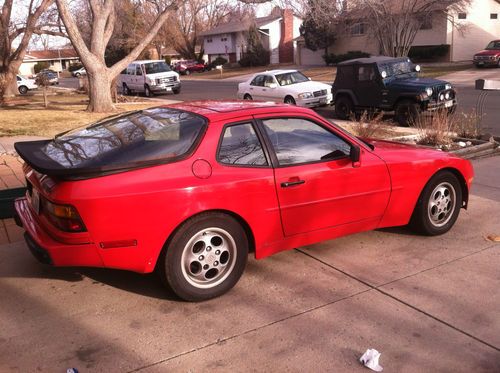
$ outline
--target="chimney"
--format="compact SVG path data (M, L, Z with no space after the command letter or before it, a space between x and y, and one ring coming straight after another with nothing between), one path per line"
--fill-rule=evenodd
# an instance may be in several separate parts
M294 59L293 38L293 19L294 21L293 11L290 9L284 9L282 13L281 30L281 38L279 46L279 63L293 63Z

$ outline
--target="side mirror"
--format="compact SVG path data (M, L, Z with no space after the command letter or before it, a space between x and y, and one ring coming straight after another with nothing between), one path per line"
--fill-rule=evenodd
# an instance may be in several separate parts
M360 159L360 147L355 145L352 145L350 149L350 158L353 163L354 164L359 163Z
M277 84L275 83L271 83L267 86L272 89L273 89L277 88Z
M418 72L422 71L421 70L421 66L420 65L416 65L415 67L415 71Z

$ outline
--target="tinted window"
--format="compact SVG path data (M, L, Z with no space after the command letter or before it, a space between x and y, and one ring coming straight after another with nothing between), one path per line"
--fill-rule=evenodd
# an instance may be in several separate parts
M17 81L21 81L22 80L19 76L15 77L17 78Z
M338 159L348 156L350 152L350 145L338 136L328 131L314 122L305 119L297 118L289 118L283 119L269 119L263 121L265 129L270 139L277 156L280 165L288 165L329 160Z
M271 84L275 84L275 80L274 80L273 76L265 76L264 83L264 84L266 87L270 87Z
M86 167L93 168L112 165L121 166L155 160L173 160L186 154L190 150L205 128L205 120L193 114L169 108L154 108L115 117L95 124L83 129L79 129L57 136L42 149L43 153L57 163L68 168L81 168Z
M411 62L407 61L395 61L397 62L392 62L381 65L381 70L382 70L386 71L388 76L397 76L399 75L412 73L414 72L413 65Z
M500 41L493 41L489 43L486 48L488 50L493 50L500 49Z
M141 67L142 66L138 65L136 67L136 75L142 75L142 72Z
M284 86L303 82L309 81L309 80L306 76L301 73L297 71L293 72L292 72L281 74L276 75L276 79L278 83L280 86Z
M250 85L259 86L264 86L264 84L265 76L261 75L259 75L255 77L250 84Z
M130 75L135 75L135 65L129 65L127 69L127 74Z
M158 73L167 72L171 71L170 67L163 61L155 61L157 62L152 62L144 64L146 74L153 74Z
M359 66L358 69L358 80L361 81L371 81L375 80L375 71L373 67L374 66L367 65L363 66Z
M257 165L262 166L268 164L265 157L262 147L253 127L250 123L245 123L226 127L220 148L218 158L221 163L237 165Z

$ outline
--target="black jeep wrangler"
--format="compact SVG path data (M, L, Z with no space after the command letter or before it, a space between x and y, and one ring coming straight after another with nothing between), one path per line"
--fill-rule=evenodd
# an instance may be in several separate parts
M341 119L348 119L352 113L358 115L364 111L371 113L378 111L394 111L396 121L401 125L405 126L416 121L422 112L445 109L451 114L457 106L456 93L450 83L441 80L417 77L421 67L413 64L408 58L396 58L380 56L350 60L338 64L336 78L332 86L333 100L337 117Z

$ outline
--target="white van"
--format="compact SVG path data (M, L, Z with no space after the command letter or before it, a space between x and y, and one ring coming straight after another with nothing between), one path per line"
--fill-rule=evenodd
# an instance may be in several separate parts
M136 92L143 92L147 97L151 97L153 94L158 93L172 92L177 95L181 90L181 83L179 78L179 74L171 70L170 66L163 60L137 60L128 65L127 69L123 70L120 75L120 84L123 94L127 95Z

